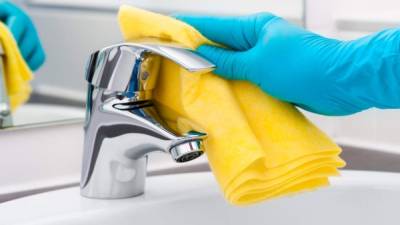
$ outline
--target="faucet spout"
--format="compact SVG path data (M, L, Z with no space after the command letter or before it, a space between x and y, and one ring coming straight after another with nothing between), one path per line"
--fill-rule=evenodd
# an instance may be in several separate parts
M165 52L159 55L178 60L179 65L184 65L198 71L202 69L207 70L213 67L208 62L196 55L192 57L191 52L173 47L151 47L143 49L143 45L132 45L121 44L93 54L89 61L87 69L88 88L87 95L84 149L81 180L81 194L86 197L108 199L125 198L142 194L144 190L148 154L154 151L160 151L170 154L176 162L187 162L200 156L203 152L203 140L207 137L204 133L192 131L184 135L177 134L164 123L153 104L151 93L157 74L157 57L147 50L161 51ZM180 53L174 55L174 51Z

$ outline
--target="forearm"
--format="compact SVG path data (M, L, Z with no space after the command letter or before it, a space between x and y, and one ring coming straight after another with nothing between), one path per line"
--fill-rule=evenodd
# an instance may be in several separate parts
M371 107L382 108L400 108L400 29L390 29L355 40L343 43L339 50L342 54L338 54L339 59L335 69L331 71L333 76L339 76L335 79L337 88L341 91L351 93L348 101L356 104L366 109Z

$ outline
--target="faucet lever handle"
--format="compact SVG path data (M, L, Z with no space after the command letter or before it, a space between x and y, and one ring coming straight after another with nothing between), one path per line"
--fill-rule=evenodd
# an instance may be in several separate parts
M184 48L180 46L169 44L171 45L159 44L132 44L142 48L154 54L156 54L168 59L174 62L191 72L209 72L215 69L215 65L210 62L191 50Z
M91 55L86 70L86 80L94 86L117 92L121 92L131 96L136 95L144 90L148 91L153 89L155 82L152 81L157 78L157 74L149 74L159 71L149 68L149 63L144 63L153 56L160 56L169 59L187 70L191 72L209 72L215 69L215 65L188 49L175 45L139 43L123 43L104 48ZM150 80L146 78L150 76ZM147 74L145 77L143 74Z

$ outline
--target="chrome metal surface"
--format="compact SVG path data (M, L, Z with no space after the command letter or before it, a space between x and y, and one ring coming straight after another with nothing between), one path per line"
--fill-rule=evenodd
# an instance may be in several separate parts
M174 46L130 43L125 43L108 47L91 55L87 67L87 77L88 85L85 130L84 151L81 182L81 194L86 197L111 199L132 197L143 193L146 173L147 154L154 151L161 151L171 154L173 159L178 162L185 162L196 158L202 154L202 142L207 134L192 131L185 135L176 134L163 122L152 102L152 91L155 86L159 71L160 57L165 57L192 72L208 72L215 66L189 50Z
M7 91L7 87L5 77L3 61L4 59L4 52L2 47L0 44L0 128L4 128L12 126L12 120L11 111L8 94Z

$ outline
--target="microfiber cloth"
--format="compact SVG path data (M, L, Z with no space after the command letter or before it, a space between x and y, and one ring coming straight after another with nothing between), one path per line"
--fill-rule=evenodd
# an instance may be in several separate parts
M27 64L23 58L21 54L17 44L13 36L6 26L2 23L0 23L0 42L4 52L3 58L4 68L4 76L6 84L7 92L9 97L11 109L14 111L17 107L26 102L29 98L31 91L31 87L29 82L33 77L32 72Z
M344 162L339 156L341 150L334 142L309 121L292 105L278 100L266 94L255 85L244 81L228 81L211 73L193 74L166 59L162 59L158 80L154 93L155 103L162 117L173 129L182 134L192 130L203 131L207 133L208 137L205 142L205 150L211 168L227 200L231 203L237 205L244 205L277 197L314 189L329 184L328 177L339 175L337 168L345 166ZM148 38L158 39L163 42L174 42L193 50L203 44L217 45L203 36L191 26L173 18L129 6L121 6L119 13L119 22L122 33L126 41L135 41Z

